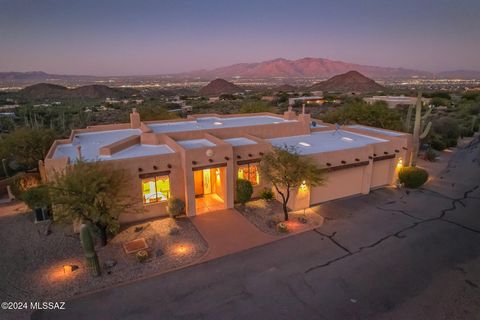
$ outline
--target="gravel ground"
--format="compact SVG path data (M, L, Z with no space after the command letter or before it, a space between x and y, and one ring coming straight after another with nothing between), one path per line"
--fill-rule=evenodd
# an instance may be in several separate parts
M17 203L0 206L0 242L2 246L0 253L0 301L64 301L73 296L161 272L192 263L204 255L207 250L207 244L195 228L188 218L173 219L164 218L131 226L123 230L104 247L97 246L97 254L102 265L109 260L116 260L116 265L111 268L102 267L102 274L99 278L90 276L85 268L83 254L78 235L73 233L71 226L67 226L54 224L50 226L51 234L45 235L48 224L34 224L32 213L24 213L27 209L22 205ZM145 263L139 263L133 255L127 255L122 248L123 242L145 237L150 257ZM79 270L65 274L62 265L79 265ZM178 234L170 235L171 229L178 229ZM15 312L12 319L19 317L21 313Z
M236 209L252 223L265 233L278 236L285 235L277 230L276 225L280 222L284 221L284 215L281 203L275 200L269 201L259 199L248 202L246 205L237 205ZM311 209L289 212L289 220L288 224L289 232L298 232L315 227L319 226L323 224L323 217Z

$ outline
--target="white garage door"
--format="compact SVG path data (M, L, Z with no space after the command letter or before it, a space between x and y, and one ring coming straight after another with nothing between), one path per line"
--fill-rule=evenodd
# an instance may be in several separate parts
M345 197L360 194L362 189L363 172L365 167L356 167L347 169L329 172L326 176L327 180L325 184L322 186L312 188L310 199L310 205L316 204L331 200Z

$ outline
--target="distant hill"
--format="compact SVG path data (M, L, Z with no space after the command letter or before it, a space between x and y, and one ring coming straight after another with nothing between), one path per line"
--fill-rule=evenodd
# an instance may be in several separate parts
M287 78L302 77L309 77L328 78L351 70L355 70L375 79L400 78L423 77L433 77L432 73L428 72L401 68L396 68L369 66L338 61L321 58L304 58L296 60L289 60L281 58L277 59L256 63L244 63L236 64L211 70L202 70L185 73L180 75L186 76L208 78L233 78L237 77L250 78L268 78L283 77Z
M350 71L343 74L337 75L325 81L313 85L308 89L312 91L335 92L373 92L384 91L385 88L371 79L367 77L356 71Z
M231 94L243 91L242 89L234 84L223 79L215 79L205 86L200 89L199 94L203 96L208 96L226 94Z
M18 97L35 100L40 99L55 99L78 98L91 98L104 99L108 97L113 98L120 98L130 96L139 92L133 89L125 89L111 88L107 86L99 85L93 85L83 86L71 89L58 85L46 83L39 83L25 88L17 92Z

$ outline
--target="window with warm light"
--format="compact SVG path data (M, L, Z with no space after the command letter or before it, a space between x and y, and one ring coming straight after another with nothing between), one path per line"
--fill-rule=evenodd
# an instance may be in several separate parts
M156 176L151 178L142 179L142 183L143 203L146 204L157 203L165 201L169 199L170 195L170 185L168 176Z
M258 185L260 181L259 175L258 164L254 163L250 163L252 164L248 164L240 166L238 170L238 178L250 181L252 185Z

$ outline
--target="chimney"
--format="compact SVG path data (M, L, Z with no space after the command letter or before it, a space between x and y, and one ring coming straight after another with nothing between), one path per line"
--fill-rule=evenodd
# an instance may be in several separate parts
M134 109L133 107L132 112L130 115L130 121L131 127L132 129L136 129L140 128L141 124L140 116L135 107Z
M288 109L288 111L284 112L284 119L287 120L294 120L296 119L296 115L295 111L292 110L292 106L289 106Z

